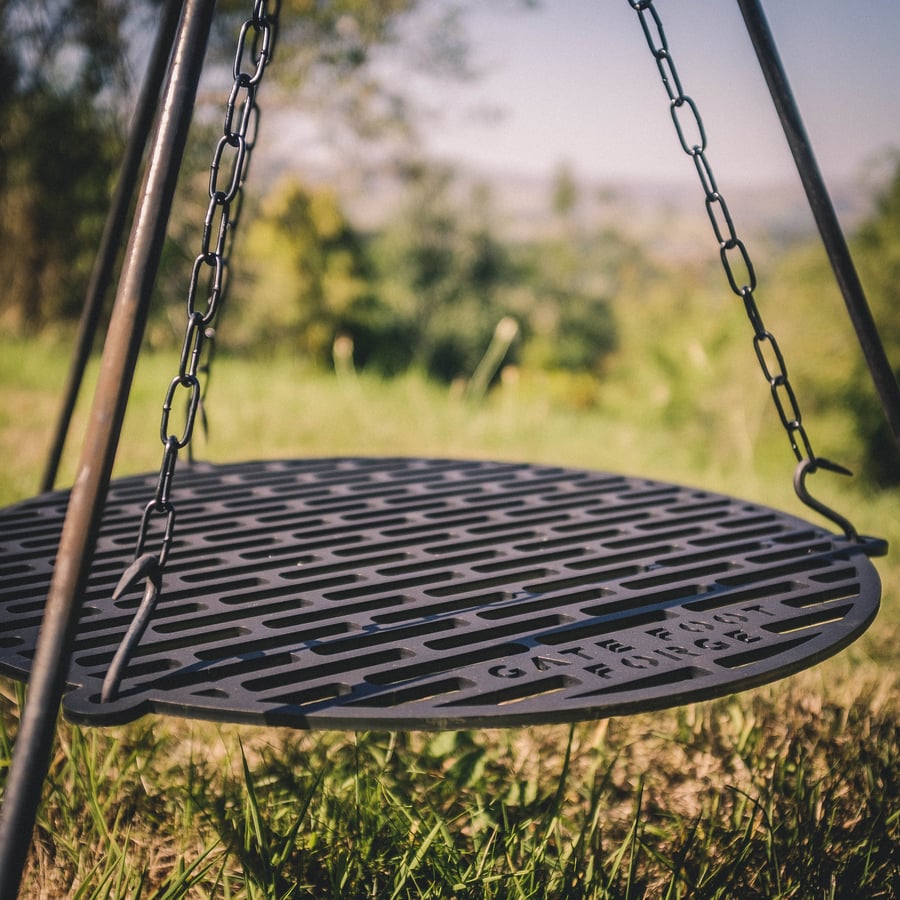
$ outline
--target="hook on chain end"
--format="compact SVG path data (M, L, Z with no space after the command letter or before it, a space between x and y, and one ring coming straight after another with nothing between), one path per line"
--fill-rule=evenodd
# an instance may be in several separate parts
M810 457L799 462L795 469L793 481L795 492L800 500L806 505L838 526L850 542L860 543L860 538L856 529L848 519L812 496L806 484L806 478L820 469L831 472L848 476L852 476L852 472L845 467L827 459Z
M112 595L114 601L119 599L127 590L142 580L146 579L144 595L131 623L114 656L103 682L101 690L101 703L112 702L118 698L120 684L132 655L139 642L150 620L162 590L162 569L159 558L153 554L147 553L135 559L124 572Z

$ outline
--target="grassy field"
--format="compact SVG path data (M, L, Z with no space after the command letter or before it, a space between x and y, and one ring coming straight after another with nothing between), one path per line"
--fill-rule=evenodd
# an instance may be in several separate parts
M900 631L900 504L896 495L831 484L824 492L865 532L887 537L895 549L877 564L884 583L883 609L862 639L831 660L769 687L672 711L578 725L440 734L312 733L244 728L149 717L122 729L84 730L61 723L23 887L26 897L613 898L891 898L900 895L900 739L896 677ZM477 405L412 375L385 383L365 376L313 374L287 358L245 361L223 357L213 374L210 442L197 441L198 456L218 460L379 453L525 460L591 467L687 483L735 494L803 515L790 487L792 456L756 379L748 408L737 404L740 377L712 391L700 374L698 415L672 417L671 391L661 367L611 372L608 382L523 374L507 381ZM6 504L35 493L65 369L65 350L47 341L31 344L4 340L0 346L0 502ZM121 443L117 474L159 469L158 408L176 362L172 353L142 358ZM0 773L11 753L22 689L3 681L0 727ZM61 481L67 484L85 415L80 407ZM823 452L846 441L825 412Z

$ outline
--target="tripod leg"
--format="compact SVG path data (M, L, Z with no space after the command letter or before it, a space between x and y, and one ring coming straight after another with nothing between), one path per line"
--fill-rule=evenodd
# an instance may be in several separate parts
M0 899L16 897L29 847L43 782L46 775L82 597L89 572L129 392L146 319L212 21L215 0L185 0L158 123L103 352L100 373L86 435L64 525L29 684L29 688L0 815Z

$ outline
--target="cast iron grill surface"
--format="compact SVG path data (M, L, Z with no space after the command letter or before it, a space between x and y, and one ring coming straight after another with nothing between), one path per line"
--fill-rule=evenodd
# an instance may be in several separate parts
M140 585L113 604L112 591L133 555L134 531L157 475L120 478L112 483L74 646L64 711L72 721L117 724L151 711L231 721L328 728L442 729L578 720L652 709L720 695L776 679L821 660L853 641L878 611L881 582L860 547L795 517L756 504L701 490L599 472L527 464L395 458L338 458L189 466L181 470L171 496L179 514L158 607L127 669L117 701L101 703L100 685L143 592ZM0 671L27 681L68 496L61 490L0 510Z

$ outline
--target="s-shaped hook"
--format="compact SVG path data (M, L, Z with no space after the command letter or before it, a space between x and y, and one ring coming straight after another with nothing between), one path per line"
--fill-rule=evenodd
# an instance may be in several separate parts
M117 600L122 594L139 581L146 578L146 584L142 600L126 633L116 652L104 679L101 691L101 702L112 702L118 698L119 687L128 663L150 620L162 589L162 569L159 558L155 554L145 553L134 560L123 574L113 594L113 600Z
M806 485L806 479L809 474L813 474L820 469L852 477L852 472L843 466L823 458L814 458L810 457L801 461L795 468L793 481L796 494L803 503L834 523L841 529L848 540L855 543L859 543L860 539L857 531L849 520L812 496Z

